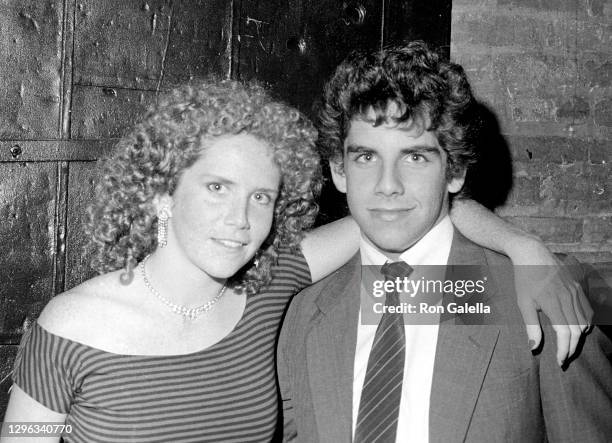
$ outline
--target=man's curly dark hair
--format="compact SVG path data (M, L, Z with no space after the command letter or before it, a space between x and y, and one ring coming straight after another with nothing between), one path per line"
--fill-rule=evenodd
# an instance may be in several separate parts
M182 172L195 163L202 151L217 137L229 135L248 134L261 140L271 147L274 159L281 169L281 189L275 208L272 230L260 250L257 260L252 261L232 279L234 287L253 294L270 281L270 269L280 247L297 248L304 230L313 224L318 208L315 201L321 186L320 160L315 148L316 131L310 121L297 110L272 99L261 86L226 80L192 83L175 89L159 99L133 131L120 140L112 157L106 161L96 195L96 200L90 207L85 229L89 240L86 250L92 258L91 267L100 273L133 266L157 247L157 218L153 203L155 197L174 192Z
M414 42L368 53L357 51L351 53L338 67L325 87L323 104L319 113L319 145L322 156L328 160L341 160L343 153L343 144L348 132L351 119L355 117L365 117L372 109L376 115L375 126L385 123L421 123L421 129L433 131L440 145L448 154L448 176L452 177L462 172L475 158L473 139L476 133L474 109L476 104L463 68L455 63L448 62L421 41ZM402 114L398 115L388 115L389 107L393 102Z

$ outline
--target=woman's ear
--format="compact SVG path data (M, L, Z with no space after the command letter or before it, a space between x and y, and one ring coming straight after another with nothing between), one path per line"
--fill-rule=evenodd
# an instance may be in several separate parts
M330 159L329 164L333 182L335 186L339 192L346 193L347 186L346 185L346 177L344 169L343 159L341 158Z
M162 195L157 195L153 200L153 205L158 216L163 213L168 218L172 216L173 198L167 194Z

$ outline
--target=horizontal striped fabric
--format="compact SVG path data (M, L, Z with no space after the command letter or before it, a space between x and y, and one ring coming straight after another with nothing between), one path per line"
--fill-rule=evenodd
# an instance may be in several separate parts
M14 371L14 382L35 400L55 411L68 414L66 424L72 425L72 433L63 435L65 442L255 442L270 441L274 435L277 418L277 391L275 371L275 343L282 315L291 296L310 282L310 274L303 256L283 252L274 270L272 283L257 295L248 298L243 316L233 331L218 343L204 350L185 355L171 356L130 356L110 353L54 335L35 324Z

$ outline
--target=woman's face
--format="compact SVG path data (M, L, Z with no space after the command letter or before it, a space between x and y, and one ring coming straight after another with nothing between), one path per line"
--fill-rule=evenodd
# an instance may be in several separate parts
M171 214L168 231L168 246L184 256L187 260L214 278L227 278L233 275L252 258L268 235L272 226L275 203L279 193L281 178L280 169L273 160L271 148L264 142L250 135L235 135L218 138L205 148L196 162L182 173L175 192L171 199Z

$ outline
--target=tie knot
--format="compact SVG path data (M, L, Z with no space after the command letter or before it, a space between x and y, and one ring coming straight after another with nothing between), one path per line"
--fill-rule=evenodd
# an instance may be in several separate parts
M400 277L400 278L409 276L412 273L413 269L412 267L403 261L397 261L395 262L388 262L384 264L381 268L381 273L388 279L394 280L395 278Z

